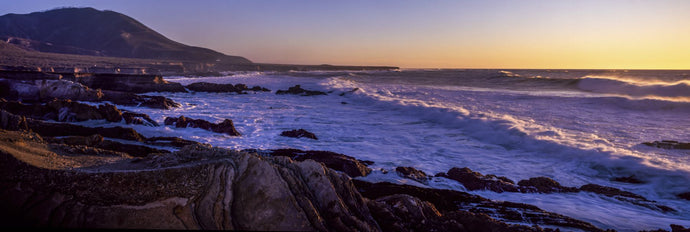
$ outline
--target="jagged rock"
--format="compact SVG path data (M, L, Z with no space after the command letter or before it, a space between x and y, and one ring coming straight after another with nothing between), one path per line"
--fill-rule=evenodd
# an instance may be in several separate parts
M275 93L278 94L291 94L304 96L323 95L327 95L327 93L320 91L312 91L303 89L300 85L296 85L292 87L287 88L289 89L287 90L279 90Z
M126 111L122 113L122 117L128 125L129 124L138 124L150 126L155 126L153 127L159 126L159 124L153 120L147 115L142 113L137 113Z
M298 130L284 131L280 134L281 136L297 138L304 137L316 140L318 140L318 139L315 134L310 132L303 129L300 129Z
M567 187L563 186L559 183L547 177L535 177L527 180L522 180L518 182L519 187L520 186L524 188L521 188L522 192L537 192L542 193L563 192L578 192L579 190L573 187Z
M165 81L161 76L155 75L138 75L116 74L80 74L74 77L76 81L91 88L97 89L110 90L135 93L158 92L187 92L183 86L178 83Z
M75 82L64 80L36 80L32 81L10 80L4 80L2 85L8 87L10 91L2 93L3 96L9 99L21 100L24 101L35 102L51 100L55 98L62 99L69 99L77 101L99 101L103 94L100 90L94 90Z
M685 192L683 193L677 194L678 197L682 199L689 200L690 202L690 192Z
M418 181L422 183L426 183L428 181L429 177L422 171L416 169L412 167L396 167L396 171L398 175L404 178L412 179Z
M427 231L542 231L538 228L507 224L498 220L503 220L507 222L549 225L573 228L586 231L600 231L602 230L586 222L542 210L535 206L520 203L493 201L479 196L457 191L441 189L422 188L408 185L400 185L384 182L372 183L354 179L353 182L363 196L374 201L368 204L373 215L384 231L416 231L420 230ZM424 221L405 216L416 214L420 215L421 211L425 217ZM434 206L440 214L436 214L430 206ZM518 213L519 218L515 217Z
M101 114L107 121L114 122L118 122L122 121L123 117L123 115L121 111L117 109L117 107L113 105L106 103L104 105L100 105L98 106L98 110Z
M648 146L649 146L666 149L690 149L690 143L684 143L676 141L670 140L663 140L661 141L647 142L641 143Z
M188 146L177 152L137 159L117 158L121 161L89 166L77 157L63 156L51 152L38 142L28 142L24 145L10 142L7 133L0 131L0 202L0 224L12 227L19 226L63 228L185 229L287 231L381 231L369 211L365 201L351 183L349 177L331 170L313 161L295 162L285 157L275 157L269 158L222 149L199 146ZM16 146L31 146L66 165L55 165L51 162L24 163L16 156L39 156L36 152L31 154L12 152L24 149ZM113 159L106 157L92 157L96 159Z
M164 121L164 125L174 125L178 128L187 128L185 127L199 128L210 131L220 133L224 133L233 136L239 136L240 134L234 127L232 120L226 119L222 122L218 124L211 123L207 121L199 119L193 119L181 116L177 118L170 117L166 117Z
M186 86L187 89L198 92L217 92L215 93L224 92L235 92L240 94L247 90L254 91L265 91L270 92L269 89L258 86L253 86L252 88L248 88L245 84L238 84L234 85L230 84L220 84L204 82L196 82Z
M140 106L149 107L149 108L168 109L177 108L181 106L182 105L170 99L162 96L157 96L137 95L143 98L143 102L140 103Z
M345 173L352 177L365 176L371 172L371 169L358 160L352 157L334 152L324 151L304 151L296 149L277 149L271 151L271 156L286 156L298 161L308 160L309 159L322 163L328 167Z
M475 172L468 168L459 168L455 167L450 169L447 173L441 173L437 175L451 179L457 181L461 183L469 190L488 190L498 192L518 192L519 190L517 186L509 179L504 177L498 177L494 175L489 175L485 176L481 173Z
M670 232L690 232L690 228L686 228L680 225L672 224L670 226L672 231Z
M65 123L51 123L38 120L27 119L29 129L43 136L52 136L50 137L59 136L89 136L95 134L100 134L105 137L137 141L144 141L145 137L132 128L114 127L95 127L95 128Z
M201 143L195 141L187 140L176 137L152 137L146 139L145 143L153 145L164 146L171 146L180 148L189 145L201 145Z

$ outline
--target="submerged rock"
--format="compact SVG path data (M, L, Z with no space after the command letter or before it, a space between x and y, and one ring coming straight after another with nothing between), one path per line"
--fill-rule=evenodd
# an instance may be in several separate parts
M641 143L648 146L650 146L665 149L683 149L687 150L690 149L690 143L686 143L670 140L664 140L660 141L648 142Z
M210 131L214 132L227 134L233 136L240 136L240 134L234 127L232 120L226 119L222 122L217 124L211 123L207 121L199 119L193 119L181 116L177 118L170 117L166 117L164 123L166 125L174 125L178 128L187 128L185 127L199 128Z
M304 137L316 140L318 140L318 139L315 134L310 132L303 129L300 129L298 130L284 131L280 134L281 136L297 138Z
M304 151L296 149L278 149L274 150L271 150L270 155L275 156L287 156L297 161L312 160L322 163L326 166L335 170L344 172L345 173L352 177L365 176L371 172L371 169L361 162L353 157L333 152L325 151Z
M638 184L645 183L645 182L639 179L634 175L630 175L632 176L622 177L616 177L611 179L611 180L619 182L635 184Z
M153 120L147 115L142 113L137 113L126 111L122 113L122 117L128 125L129 124L139 124L149 126L155 126L153 127L159 126L159 124Z
M314 91L302 89L300 85L296 85L292 87L291 88L290 86L288 90L279 90L275 93L278 94L291 94L305 96L323 95L327 95L327 93L320 91Z
M677 194L678 197L682 199L684 199L690 201L690 192L685 192L683 193Z

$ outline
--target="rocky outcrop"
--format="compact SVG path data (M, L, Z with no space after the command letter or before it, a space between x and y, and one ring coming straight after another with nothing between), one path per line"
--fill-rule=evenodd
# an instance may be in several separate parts
M593 184L588 184L584 185L579 188L563 186L556 181L547 177L536 177L519 181L516 186L509 178L492 175L485 175L471 170L466 168L452 168L446 173L440 173L435 176L448 178L462 183L468 190L487 190L497 192L545 193L573 193L582 191L595 193L651 209L663 212L672 212L676 210L670 207L658 204L654 201L649 200L637 194L615 188Z
M124 111L121 116L125 121L128 124L137 124L156 127L157 126L159 126L159 124L153 120L147 115L142 113L136 113L128 111Z
M169 146L176 147L180 148L189 145L203 145L200 143L195 141L187 140L181 138L175 137L149 137L151 138L147 138L144 142L147 144L161 146Z
M323 95L327 95L327 93L320 91L314 91L302 89L300 85L296 85L292 87L287 88L289 89L287 90L279 90L275 93L278 94L289 94L305 96Z
M645 183L645 181L641 180L634 175L629 175L631 176L621 177L617 177L610 179L613 181L621 182L625 183L638 184Z
M26 139L26 145L9 142L21 136L13 132L0 131L0 200L2 204L0 221L3 225L31 227L155 229L208 229L282 231L380 231L379 227L369 211L366 203L347 176L333 171L313 161L296 162L284 157L269 158L227 150L200 146L188 146L174 153L135 159L122 158L114 162L105 162L91 167L76 158L51 152L42 142ZM29 146L46 155L45 158L32 158L32 163L23 162L39 153L20 153ZM70 165L55 165L49 160L57 158ZM75 169L66 168L73 166L80 167Z
M515 185L513 181L505 177L501 177L493 175L484 175L480 173L472 171L472 170L466 167L464 168L454 168L450 169L447 173L441 173L436 175L457 181L461 183L469 190L488 190L498 192L518 192L519 188Z
M158 126L158 123L152 120L149 116L145 114L126 111L120 111L116 106L106 103L102 105L95 106L67 100L60 100L56 99L45 104L36 104L30 105L15 101L7 101L0 98L0 108L8 111L12 113L35 119L46 120L51 120L63 122L73 122L89 120L100 120L104 119L110 122L120 122L124 119L125 123L130 124L141 124L151 126Z
M567 187L563 186L559 183L552 179L545 177L536 177L526 180L519 180L518 185L522 187L520 192L534 192L543 193L564 192L578 192L579 190L573 187Z
M285 131L281 132L280 136L297 138L304 137L316 140L318 140L318 139L315 134L310 132L303 129L299 129L297 130Z
M422 183L427 183L430 177L426 175L427 174L422 171L418 170L413 167L396 167L395 171L401 177L410 179L415 180Z
M343 172L352 177L364 176L368 175L371 171L363 162L358 160L353 157L333 152L325 151L304 151L296 149L278 149L269 151L271 156L286 156L297 161L312 160L319 162L332 169Z
M258 91L269 92L272 90L258 86L253 86L252 88L248 88L245 84L234 84L236 85L228 84L220 84L204 82L197 82L184 86L189 90L197 92L206 92L223 93L227 93L234 92L240 94L244 93L244 91Z
M106 140L99 134L95 134L90 136L72 136L57 138L46 138L46 141L55 144L59 144L70 145L67 147L60 147L69 153L76 154L84 153L73 150L78 149L86 150L90 147L106 150L120 152L136 157L145 157L150 154L157 153L167 153L170 151L153 148L146 146L131 144L124 144L110 140Z
M665 149L683 149L687 150L690 149L690 143L686 143L670 140L664 140L660 141L648 142L641 143L648 146L660 148Z
M137 93L156 92L187 92L181 84L164 80L162 76L154 75L134 75L112 74L77 74L72 77L75 81L91 88L116 91Z
M508 202L494 201L466 193L450 190L423 188L407 185L399 185L385 182L375 183L353 180L353 182L362 195L370 200L367 204L374 217L384 231L544 231L541 228L507 224L504 222L525 222L536 223L543 226L552 226L563 227L586 231L603 231L588 223L557 214L548 212L530 205Z
M239 136L241 135L234 127L232 120L226 119L222 122L217 124L211 123L207 121L199 119L193 119L182 116L178 117L179 118L167 117L165 118L164 123L166 125L175 125L176 128L185 128L189 127L194 128L199 128L210 131L214 132L227 134L233 136Z

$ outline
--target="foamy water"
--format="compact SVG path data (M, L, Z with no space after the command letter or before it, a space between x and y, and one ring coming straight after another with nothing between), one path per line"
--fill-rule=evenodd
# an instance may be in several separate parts
M412 70L399 72L334 72L242 73L229 76L196 78L170 77L166 79L187 85L194 82L237 83L266 87L274 91L239 95L226 93L153 93L167 96L184 105L180 109L162 110L117 106L146 114L162 124L164 117L184 116L218 122L226 118L232 119L242 136L234 137L193 128L180 129L168 126L155 127L133 126L145 136L175 136L235 149L259 148L263 149L290 148L333 151L376 162L371 167L377 171L364 179L375 181L389 181L419 185L423 184L399 178L392 171L385 175L380 169L391 170L398 166L412 166L431 175L456 167L467 167L485 174L503 175L515 181L540 176L550 177L564 185L577 187L589 183L615 187L638 194L679 211L671 213L663 213L610 198L588 193L566 194L526 194L479 191L472 192L494 199L528 203L555 212L590 222L600 227L627 230L667 228L670 223L690 226L690 203L676 198L674 194L690 191L690 152L686 150L666 150L638 145L642 142L658 140L690 141L690 104L681 98L690 96L683 76L648 83L638 80L594 77L579 73L557 73L545 71L453 70ZM330 92L328 96L311 96L275 95L275 90L284 89L299 83L305 89ZM278 135L283 131L300 128L316 133L319 140L287 138ZM464 190L461 184L440 177L429 183L430 187ZM626 177L634 174L646 184L629 184L609 181L615 177ZM99 121L93 121L89 124L109 124Z

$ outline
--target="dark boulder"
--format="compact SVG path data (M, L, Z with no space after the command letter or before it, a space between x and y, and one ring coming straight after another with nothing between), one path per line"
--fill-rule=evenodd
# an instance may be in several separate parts
M422 171L418 170L413 167L397 167L395 170L398 175L404 178L415 180L422 183L426 183L428 181L429 177Z
M672 224L670 225L671 229L671 232L690 232L690 227L688 228L686 228L680 225Z
M536 177L526 180L522 180L517 183L521 188L522 192L535 192L542 193L563 192L579 192L578 188L571 187L567 187L563 186L559 183L552 179L547 177Z
M304 96L323 95L327 95L327 93L320 91L314 91L302 89L300 85L296 85L292 87L291 88L290 86L288 90L279 90L275 93L278 94L291 94Z
M315 134L310 132L303 129L300 129L298 130L284 131L280 134L281 136L297 138L304 137L316 140L318 140L318 139Z
M271 150L270 155L275 156L286 156L291 158L296 161L311 160L322 163L332 169L346 173L351 177L366 176L371 172L371 169L358 160L350 156L333 152L325 151L304 151L296 149L277 149L275 150Z
M29 129L28 124L26 117L18 115L13 114L4 110L5 109L0 109L0 129L11 130L16 131L14 130L18 130L25 131Z
M660 148L665 149L683 149L687 150L690 149L690 143L686 143L670 140L664 140L660 141L648 142L641 143L648 146Z
M467 189L472 191L477 190L488 190L498 192L518 192L519 190L517 186L509 179L505 177L500 177L493 175L489 175L485 176L481 173L475 172L468 168L459 168L455 167L450 169L447 173L441 173L436 176L445 177L459 182L463 184Z
M167 117L164 121L164 125L174 125L178 128L184 128L188 127L195 128L199 128L210 131L220 133L224 133L233 136L240 136L240 134L234 127L232 120L226 119L222 122L218 124L211 123L207 121L200 119L193 119L182 116L178 117L179 118Z
M140 106L152 108L163 109L168 109L177 108L181 106L182 105L170 99L162 96L156 96L138 95L142 98L143 102L140 103Z

